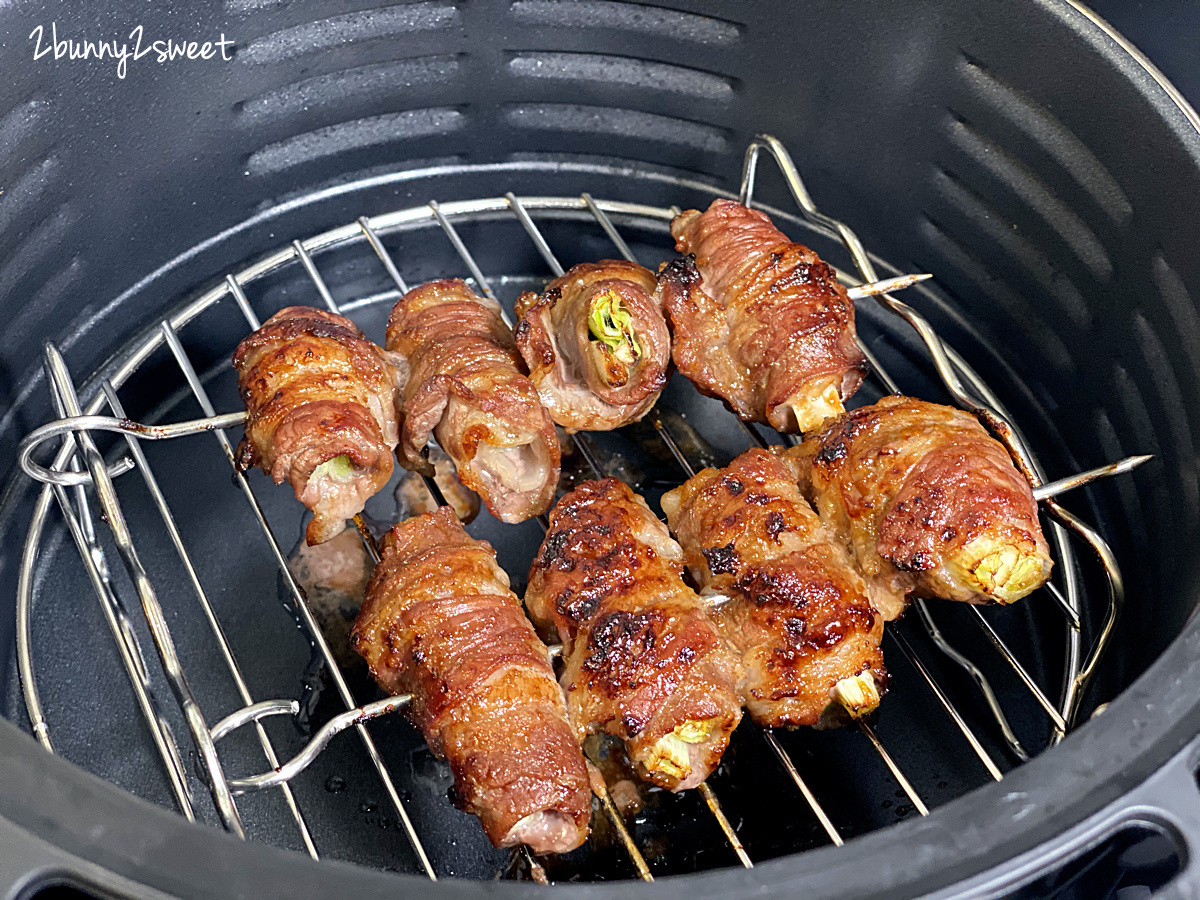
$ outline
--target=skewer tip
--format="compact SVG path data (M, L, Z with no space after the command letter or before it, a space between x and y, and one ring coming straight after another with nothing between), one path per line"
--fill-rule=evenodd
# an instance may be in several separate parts
M905 289L919 283L933 278L932 273L921 273L917 274L909 274L874 282L858 285L847 289L848 296L853 300L889 293Z

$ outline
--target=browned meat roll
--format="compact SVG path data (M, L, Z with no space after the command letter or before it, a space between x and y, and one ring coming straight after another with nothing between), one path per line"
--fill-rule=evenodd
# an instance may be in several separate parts
M665 385L670 358L670 338L661 307L654 295L656 280L652 272L633 262L607 260L577 265L548 284L542 293L525 292L517 302L516 343L529 369L531 378L553 420L569 432L610 430L640 419L654 404Z
M589 732L606 732L624 739L629 757L644 778L675 792L699 785L716 766L742 713L737 687L742 669L695 593L681 580L682 551L642 499L616 478L586 482L562 498L550 515L550 528L532 567L525 599L530 615L542 625L556 627L563 643L564 670L560 680L566 692L569 717L581 738Z
M835 541L797 488L797 463L765 450L752 448L723 469L705 469L661 499L672 529L684 550L686 564L704 599L718 603L713 615L726 638L741 653L746 673L743 691L747 708L755 722L768 727L825 726L869 713L878 705L886 677L880 645L884 621L870 603L863 580L854 570L845 549Z
M454 773L456 800L463 809L478 816L491 842L499 848L524 843L535 852L565 852L579 846L587 838L591 798L587 769L544 645L538 638L487 542L472 540L448 506L407 520L389 530L352 634L352 642L379 684L391 693L412 693L408 715L423 733L431 750L448 761Z
M547 510L552 502L559 472L560 450L553 422L542 405L533 384L520 371L521 361L497 303L474 294L461 279L434 281L407 292L397 303L389 316L386 347L407 361L410 373L401 398L400 462L407 468L433 475L433 468L423 452L431 434L456 465L461 483L480 494L491 513L504 522L517 523Z
M232 359L248 416L237 457L241 470L258 465L278 484L288 480L298 499L315 514L305 533L310 546L330 539L345 528L345 520L362 511L366 500L385 485L393 471L392 452L398 439L395 393L398 374L379 347L367 340L353 322L341 316L308 307L291 307L281 310L239 344Z
M879 609L890 619L900 614L912 593L977 603L1012 603L1048 581L1052 564L1038 518L1037 505L1027 480L1017 471L1006 449L968 412L901 396L891 396L846 414L790 452L800 463L800 483L827 523L851 551Z
M808 432L843 410L842 401L856 392L865 371L865 360L856 343L853 304L829 267L809 249L786 238L762 212L719 198L703 213L691 209L674 218L671 227L678 251L690 255L667 265L659 275L659 293L672 325L675 364L703 393L723 400L744 420L766 422L782 432Z

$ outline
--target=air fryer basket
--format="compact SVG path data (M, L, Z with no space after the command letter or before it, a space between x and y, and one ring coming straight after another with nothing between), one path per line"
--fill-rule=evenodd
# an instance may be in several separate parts
M0 274L11 319L0 352L13 402L0 422L0 451L11 469L17 440L53 414L40 367L41 343L53 338L87 401L165 314L272 249L369 215L476 197L576 197L584 190L603 201L644 263L666 258L662 230L620 206L695 206L737 186L741 150L760 129L785 139L821 209L851 224L871 250L900 271L934 271L938 286L911 300L996 391L1052 478L1141 451L1157 458L1138 474L1063 500L1110 541L1126 575L1127 610L1085 709L1135 683L1076 735L987 789L985 772L941 713L894 643L886 651L908 683L888 696L877 730L932 807L929 818L879 804L880 763L860 734L786 740L821 797L850 798L833 816L848 836L908 818L855 840L856 851L828 849L655 886L658 891L728 896L771 888L822 896L1006 887L1137 820L1196 835L1195 752L1181 748L1198 733L1195 588L1196 456L1190 431L1200 363L1197 131L1161 85L1074 7L990 4L944 13L920 5L878 4L867 17L816 4L791 28L779 28L779 9L660 8L621 3L522 0L507 6L418 4L339 11L231 0L224 11L163 12L158 29L230 29L240 45L233 64L78 84L77 70L12 67L21 101L0 123L11 187L0 206L11 240ZM5 724L0 803L7 854L0 871L17 882L66 876L109 889L315 895L323 890L457 892L479 887L401 881L199 831L50 757ZM166 805L171 800L70 537L52 515L37 569L38 678L69 759ZM205 583L258 698L295 695L309 656L261 613L278 577L237 565L247 531L212 485L229 483L210 438L144 445L189 541L201 541ZM325 855L417 872L382 804L359 745L338 736L303 780L324 815L313 835ZM825 842L807 806L760 772L777 763L761 745L745 739L713 788L758 861ZM482 843L469 820L424 812L445 806L440 772L395 716L371 726L385 752L411 766L404 803L450 875L478 864ZM701 803L695 798L664 802L650 825L669 872L737 865ZM550 272L509 210L506 223L459 221L462 238L502 295ZM999 627L1051 695L1063 672L1061 613L1046 599L1020 608ZM247 325L229 300L182 338L219 412L239 408L228 388L227 353ZM155 422L200 416L167 350L149 358L120 396L132 418ZM910 333L859 303L884 365L909 392L939 400L938 383ZM353 303L366 322L386 311L387 276L345 253L312 254L340 304ZM384 235L408 283L463 270L465 262L436 228ZM36 490L15 475L0 510L4 596L12 596ZM958 707L970 705L987 754L1015 765L972 684L924 644L921 654ZM565 264L613 252L600 223L539 214L548 241ZM1050 740L1047 720L1010 672L997 667L991 676L1022 740L1036 751ZM260 311L321 299L304 268L294 266L250 297ZM667 396L726 457L746 444L734 426L705 431L712 409L677 384ZM189 673L220 671L210 651L160 588ZM517 577L540 536L534 531L485 533ZM229 682L215 675L198 683L209 724L238 704ZM273 831L278 812L256 797L243 806L252 836L301 849ZM159 584L184 584L168 543L139 546ZM286 545L299 521L286 495L257 490ZM147 102L106 109L105 131L74 126L99 99L129 95ZM763 171L755 197L784 213L796 210L781 180ZM264 765L248 731L225 764L240 775ZM1086 560L1079 568L1094 616L1103 615L1103 580ZM14 661L4 696L5 716L26 726ZM585 876L630 877L615 844ZM849 270L850 260L793 220L788 229ZM12 42L37 24L9 10L0 19ZM141 494L133 530L143 541L155 508ZM74 27L114 31L111 11ZM304 737L270 726L280 745L299 749ZM952 638L983 644L982 632L963 627ZM313 720L333 712L326 696Z

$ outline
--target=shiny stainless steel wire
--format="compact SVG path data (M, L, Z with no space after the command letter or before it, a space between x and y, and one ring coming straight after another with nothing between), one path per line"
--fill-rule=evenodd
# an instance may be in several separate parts
M331 680L347 710L356 710L356 704L346 682L293 574L257 499L236 462L232 447L223 432L218 430L214 433L233 471L235 480L250 504L293 599L294 605L309 638L322 657ZM436 880L436 874L388 771L364 723L358 721L355 726L368 756L384 788L423 870L431 880ZM215 417L215 409L170 321L164 320L160 332L176 360L195 398L207 416Z
M916 809L923 815L928 815L928 810L911 783L875 735L865 719L856 717L855 722L867 737L901 788L912 800ZM655 429L688 478L695 476L697 470L686 456L660 418L656 417L653 421ZM783 758L786 754L771 731L764 729L774 750ZM763 439L747 425L746 430L759 441ZM794 766L784 764L790 774L794 770ZM803 790L806 800L810 797L809 792Z
M75 487L78 516L71 506L66 489L54 483L53 491L98 599L108 627L118 647L118 652L131 684L139 710L166 771L169 786L182 815L189 820L195 820L192 799L180 752L171 728L161 712L150 681L143 651L123 603L112 586L104 552L98 543L84 484ZM70 466L73 473L80 470L76 441L72 433L64 433L62 450L71 454ZM52 388L51 398L58 415L67 415L67 406L59 391Z
M275 715L297 715L300 710L299 701L275 699L250 704L235 711L216 723L210 730L213 740L218 741L244 725L252 722L256 723L263 718Z
M155 590L139 558L104 461L88 431L82 431L76 438L119 553L136 590L165 675L190 731L218 814L227 830L244 839L245 833L239 814L227 784L207 725L182 667ZM78 416L82 413L72 380L61 355L52 343L44 347L47 378L68 416Z
M592 777L592 789L600 798L606 815L642 880L653 881L650 870L640 850L630 834L622 816L611 799L601 776ZM370 245L382 262L399 290L406 292L405 284L389 253L378 238L366 217L361 217L359 223ZM476 265L450 223L438 214L438 223L456 248L463 248L460 252L467 255L466 260L482 290L486 283L486 279ZM355 516L355 522L374 562L379 562L379 552L361 516ZM437 507L446 506L447 502L432 476L423 476L426 486ZM437 213L437 207L431 202L431 208ZM547 522L544 516L539 521Z
M104 431L136 436L153 440L160 440L238 426L245 421L245 412L210 417L162 426L147 426L122 418L94 415L80 415L61 418L37 428L22 439L18 449L18 464L30 477L47 484L70 486L90 484L93 478L89 472L60 471L54 468L47 469L34 462L32 455L43 442L74 432ZM136 464L128 457L123 457L120 461L106 467L106 474L111 479L132 470Z
M404 694L392 696L348 710L329 719L307 743L299 753L286 763L279 765L271 772L241 779L230 779L229 783L233 792L238 795L277 786L282 786L305 770L322 752L334 736L347 729L404 707L411 701L411 695Z
M1154 458L1150 455L1136 455L1105 465L1101 466L1041 485L1033 490L1034 498L1040 502L1055 497L1103 478L1131 471Z
M1002 773L998 766L965 721L961 714L949 699L941 687L929 672L915 650L901 632L896 629L890 629L886 633L898 645L908 661L921 675L926 684L934 694L943 709L955 724L994 780L998 781L1002 780Z
M190 821L196 819L181 755L169 725L162 714L151 686L142 651L127 615L96 555L98 547L87 535L67 496L66 489L59 485L53 485L54 493L65 521L82 559L94 592L100 601L103 615L116 644L123 666L132 685L139 710L150 732L151 738L166 770L169 786L181 814Z
M133 349L111 376L113 385L119 386L164 342L169 344L206 413L205 419L173 426L140 426L127 421L98 415L103 399L97 396L89 405L86 418L77 407L73 415L44 427L27 438L28 445L23 444L23 459L29 459L22 467L37 479L47 483L35 506L33 518L22 558L22 567L18 580L17 624L18 662L26 704L35 735L48 749L52 749L49 728L38 695L29 641L30 622L29 605L32 592L32 578L41 534L50 502L54 499L55 489L94 481L96 473L72 473L68 469L69 448L64 444L49 469L33 463L31 455L36 446L48 438L94 430L116 431L140 439L162 439L198 431L232 427L241 422L245 414L238 413L220 417L216 416L174 332L226 296L231 296L252 329L260 325L241 287L290 263L299 262L312 278L326 306L336 311L337 305L321 280L312 259L312 253L364 239L369 243L384 264L400 292L406 291L406 284L378 238L378 233L412 225L433 224L440 225L450 238L484 294L493 297L490 286L450 223L450 219L503 212L515 214L556 274L561 272L561 267L544 241L528 213L528 208L546 212L576 211L590 214L613 240L621 255L632 259L628 246L613 225L610 215L622 215L665 225L677 211L635 204L593 200L591 196L585 194L578 198L544 197L519 199L512 196L438 204L397 211L370 218L362 217L355 224L344 226L291 245L233 275L169 317L161 331ZM1078 699L1115 624L1121 598L1119 575L1114 586L1111 573L1116 567L1110 551L1105 565L1110 574L1109 613L1100 637L1089 656L1089 662L1071 678L1068 697L1075 705L1063 719L1069 723L1077 710ZM979 378L951 348L942 348L942 360L952 373L966 380L973 392L1004 415L1004 411ZM841 839L772 735L765 733L797 786L806 797L833 842L840 845ZM245 481L241 478L241 483L255 510L256 514L293 593L302 616L307 611L298 588L287 569L286 561ZM1092 546L1103 560L1107 548L1095 532L1061 509L1049 510ZM400 801L368 736L360 723L359 728L372 759L389 789L395 804ZM1064 600L1078 605L1078 590L1075 584L1073 567L1062 566L1067 596ZM405 815L401 812L401 821L406 824L421 863L432 878L432 869ZM837 236L846 227L820 216L812 217L805 211L806 217ZM134 467L136 463L126 458L107 468L107 474L115 476ZM931 685L943 706L962 730L961 716L957 716L935 684ZM989 703L1007 737L1012 734L992 695ZM1076 486L1081 475L1049 485L1055 492ZM649 870L633 845L631 856L643 876L649 876ZM752 177L757 156L759 145L748 150L747 169ZM583 456L599 472L594 455L586 445L579 447ZM328 650L317 629L315 636L324 651L332 673L336 676L336 668L328 658ZM217 436L232 464L232 450L225 436L218 431ZM849 231L852 241L847 243L857 263L860 255L865 259L865 252L855 253L851 243L857 241ZM984 762L993 778L997 771L990 759ZM875 281L872 268L862 274L865 280ZM601 801L619 817L606 795ZM877 366L876 371L894 388L894 384ZM889 306L899 302L887 296L882 302ZM621 839L632 845L628 832L624 831ZM752 180L745 200L752 200ZM1034 461L1035 482L1041 477ZM964 736L972 740L969 729L963 729ZM927 676L918 659L915 666ZM349 708L344 715L349 716L357 711ZM267 704L292 702L267 700ZM316 623L306 624L311 633ZM1019 442L1019 436L1011 432L1012 439ZM972 742L973 749L980 755L980 749ZM1014 736L1009 743L1018 747ZM288 779L279 779L276 783L283 784ZM270 773L256 778L270 778ZM247 721L258 721L253 715ZM936 362L940 361L931 347ZM884 760L890 759L883 750ZM1125 466L1128 460L1115 466Z
M995 395L952 349L944 345L928 321L910 306L885 293L877 298L884 306L907 321L919 334L947 390L959 405L975 414L1004 444L1035 490L1040 486L1045 476ZM771 135L757 135L745 154L740 199L746 206L752 203L759 156L764 149L774 158L793 197L805 219L843 241L864 281L877 281L876 270L859 238L849 227L818 210L785 146ZM1123 604L1123 583L1113 555L1095 530L1082 531L1072 525L1071 516L1056 503L1048 503L1045 508L1057 521L1054 530L1068 602L1078 617L1080 602L1072 552L1060 524L1078 533L1098 555L1109 583L1109 606L1105 621L1115 624ZM1081 635L1079 627L1069 622L1067 630L1067 659L1059 718L1069 725L1077 711L1081 697L1114 630L1104 626L1081 665ZM1052 743L1061 739L1066 730L1056 725Z
M919 598L913 604L931 640L940 651L963 669L978 687L989 709L999 725L1003 738L1015 756L1022 761L1028 761L1030 755L1019 741L1009 722L990 683L981 670L971 659L960 652L949 643L933 619L925 600Z
M214 636L223 661L243 705L251 707L254 703L244 676L183 541L176 522L135 434L125 431L127 445L184 568L210 629ZM308 826L290 787L286 783L281 785L282 794L299 831L306 851L312 858L317 859L319 855ZM276 753L264 727L255 719L256 734L268 764L274 768L279 765ZM125 411L111 382L105 381L102 385L102 391L113 413L123 421L127 421Z
M864 717L855 720L861 732L866 736L891 772L894 777L919 813L923 816L927 816L929 811L925 804L877 736L872 727Z

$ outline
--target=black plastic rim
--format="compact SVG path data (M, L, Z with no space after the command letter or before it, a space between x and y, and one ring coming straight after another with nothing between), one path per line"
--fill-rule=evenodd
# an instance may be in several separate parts
M1067 857L1093 836L1093 825L1102 819L1110 828L1136 818L1158 818L1171 827L1172 811L1140 805L1135 790L1193 743L1200 732L1200 621L1194 615L1180 635L1150 668L1097 719L1081 728L1060 746L1009 774L1001 784L989 785L934 811L927 819L907 822L857 839L849 850L826 849L763 864L751 871L726 870L660 882L652 887L622 884L622 892L640 891L658 896L751 897L768 891L813 897L921 896L972 881L974 895L990 894L1018 883L1025 868L1048 866ZM170 812L140 801L58 758L48 757L33 741L7 722L0 724L0 841L11 861L29 860L20 883L0 885L12 897L47 881L74 880L99 890L191 897L237 896L281 897L329 895L449 897L476 890L522 897L540 889L522 884L429 883L414 876L392 876L334 863L315 864L295 854L242 843L213 829L191 826ZM1093 41L1112 41L1154 80L1138 85L1148 101L1183 127L1200 128L1200 120L1157 71L1082 7L1068 0L1059 13ZM561 885L554 889L576 897L608 895L605 885ZM1200 597L1179 598L1195 609ZM1195 765L1194 746L1183 763Z

